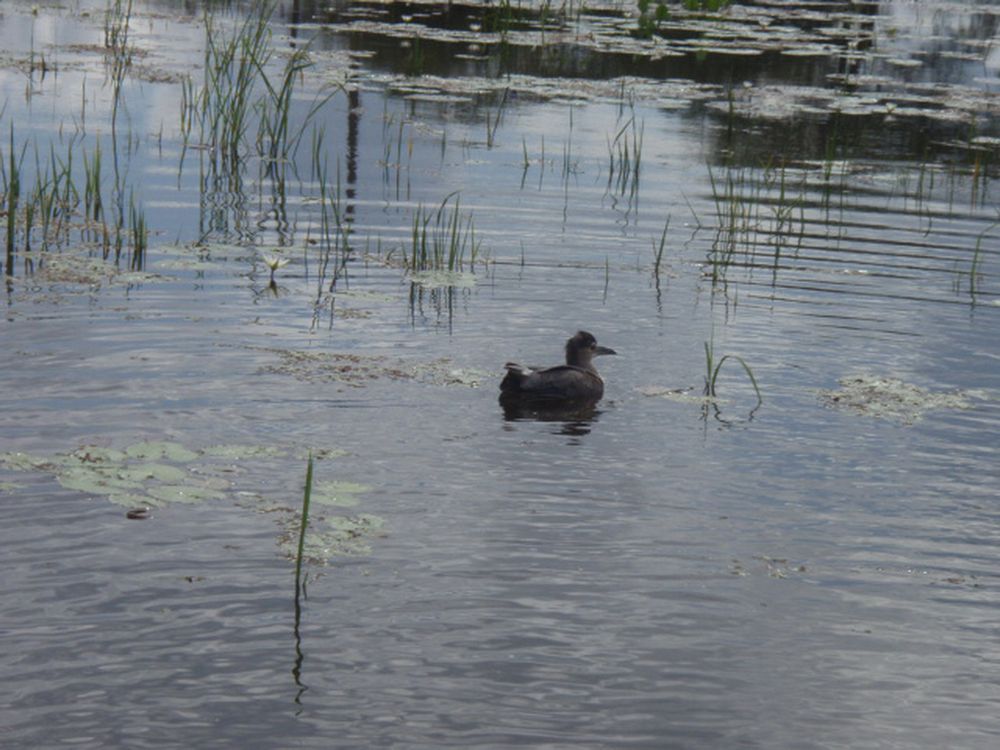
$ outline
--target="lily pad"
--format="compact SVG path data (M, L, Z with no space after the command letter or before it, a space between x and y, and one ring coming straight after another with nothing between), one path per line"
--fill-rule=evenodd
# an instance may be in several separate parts
M303 553L306 558L314 562L327 562L331 557L367 555L371 553L369 538L380 533L385 520L372 514L361 514L353 517L337 516L327 519L325 523L318 523L311 525L305 536ZM298 535L289 533L280 545L284 554L290 558L296 558L298 547Z
M147 493L154 499L169 503L192 503L225 498L225 493L198 485L162 485L150 488Z
M148 459L152 460L163 459L181 463L195 460L199 454L188 449L179 443L167 441L144 441L125 447L125 454L130 458Z
M285 456L286 452L279 448L273 446L228 444L221 444L207 447L201 452L207 456L236 460L251 458L271 458Z
M113 493L108 496L108 500L112 503L127 508L139 508L145 506L157 507L163 504L146 495L141 495L130 493Z
M175 466L156 463L143 463L123 466L116 472L119 478L140 482L147 480L155 480L167 483L174 483L181 482L188 476L188 472Z
M0 453L0 463L7 468L16 471L47 471L52 469L55 465L52 458L18 451L10 452Z
M116 490L122 490L137 489L142 487L142 482L119 478L110 468L81 465L76 467L69 467L56 474L56 481L64 488L95 495L106 495Z
M84 463L105 464L115 464L120 463L126 459L126 454L122 451L101 446L89 445L83 445L69 455Z
M346 481L327 481L314 483L311 500L316 503L323 505L330 505L346 507L352 507L357 505L359 501L357 495L367 492L371 489L368 485Z

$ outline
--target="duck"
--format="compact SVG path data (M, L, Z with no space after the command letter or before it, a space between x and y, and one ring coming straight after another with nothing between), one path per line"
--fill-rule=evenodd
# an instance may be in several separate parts
M598 345L594 334L580 330L565 343L565 364L546 368L531 368L510 361L504 365L506 373L500 384L501 401L530 400L550 403L597 402L603 397L604 382L593 363L594 357L618 354L614 349Z

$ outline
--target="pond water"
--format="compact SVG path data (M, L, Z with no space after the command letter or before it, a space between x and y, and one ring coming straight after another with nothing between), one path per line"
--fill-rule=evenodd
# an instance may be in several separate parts
M263 26L254 5L80 0L69 4L12 2L0 9L0 140L4 278L0 384L0 635L0 743L5 747L380 747L994 748L1000 740L1000 488L999 10L970 2L774 2L735 4L714 13L675 6L643 35L634 5L280 2ZM566 414L505 413L496 400L503 362L557 363L566 338L583 328L619 354L598 360L607 390L596 411ZM310 453L315 473L301 589L295 585L303 490ZM715 398L705 397L706 367L715 375Z

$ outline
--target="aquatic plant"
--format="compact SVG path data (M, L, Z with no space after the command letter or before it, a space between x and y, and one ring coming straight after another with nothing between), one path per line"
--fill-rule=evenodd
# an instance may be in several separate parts
M0 158L0 170L2 174L6 208L6 263L5 268L8 275L12 274L12 266L15 249L16 229L16 221L20 195L20 169L24 154L23 149L20 158L16 154L13 123L10 127L8 162L7 169L3 169L3 160Z
M886 419L909 425L920 421L926 412L937 410L960 410L973 408L972 398L982 398L983 394L979 392L953 391L932 391L896 378L864 373L838 378L839 389L833 390L822 390L817 393L827 407L842 409L855 414Z
M714 350L714 344L707 340L704 345L706 364L706 369L704 391L705 395L713 398L717 397L717 383L719 374L724 364L729 360L733 360L741 366L751 382L757 398L757 407L762 403L762 395L755 377L750 367L743 358L732 354L727 354L716 360Z
M984 238L998 226L1000 226L1000 210L998 210L996 219L979 233L977 237L971 261L969 272L969 295L974 303L979 292L979 286L981 273L980 266L982 259L982 245Z
M472 214L462 215L457 191L446 196L436 210L425 209L421 204L414 213L409 257L403 256L408 271L462 271L467 252L470 257L470 263L474 266L481 248L481 242L476 239ZM449 209L449 204L454 197L454 205Z
M101 194L102 166L102 154L99 140L89 159L86 150L83 151L83 161L85 177L84 182L84 219L96 222L103 217L103 203Z
M117 123L123 85L127 74L132 64L132 49L129 43L129 29L133 4L132 0L108 0L104 21L104 32L105 62L109 70L108 77L112 85L112 103L111 120L112 140L117 141Z
M235 25L228 26L217 18L211 6L206 7L203 20L205 32L204 77L201 87L196 92L190 82L182 84L182 98L180 111L182 139L186 147L188 136L195 122L200 126L200 142L209 149L216 167L232 170L241 166L250 148L254 147L259 156L271 163L286 159L297 147L310 122L326 102L341 88L339 84L319 95L296 128L292 126L290 118L292 101L297 81L311 64L307 45L290 53L278 77L269 72L275 52L272 42L271 22L277 3L273 0L254 0L252 7Z
M509 87L504 89L497 105L495 115L491 116L491 108L487 106L486 112L487 147L490 148L494 147L496 133L500 123L508 97L510 91Z
M306 475L303 493L303 498L300 513L300 526L296 557L295 579L296 591L296 602L298 602L302 587L301 573L309 518L310 505L313 485L313 479L314 463L311 451L308 458Z
M609 137L607 143L609 162L607 188L609 192L613 189L620 195L634 196L638 193L644 129L644 123L637 123L633 105L630 102L631 115L616 131L613 138Z
M659 279L661 263L665 247L665 242L670 223L671 218L669 215L666 220L664 228L659 241L658 245L654 243L654 276Z
M637 6L639 14L634 35L641 38L649 38L659 31L660 27L669 17L669 11L665 0L656 0L654 8L652 0L637 0Z
M794 243L797 249L801 244L805 229L806 176L804 172L797 182L791 179L784 162L777 165L766 163L759 168L725 165L720 176L709 164L708 173L716 217L716 231L709 255L713 287L726 285L728 269L738 260L753 268L759 248L768 248L772 254L771 261L772 281L776 281L780 262L787 248Z
M148 243L148 230L146 224L145 214L135 203L134 195L130 195L129 211L132 254L130 264L131 270L139 270L143 267L145 260L145 255Z
M261 259L269 270L270 274L269 282L272 286L275 282L275 274L277 270L285 266L290 262L289 259L266 253L261 255Z

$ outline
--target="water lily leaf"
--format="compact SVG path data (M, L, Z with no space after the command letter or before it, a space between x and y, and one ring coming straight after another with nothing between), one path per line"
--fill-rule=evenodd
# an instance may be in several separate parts
M202 452L207 456L236 460L252 458L281 457L285 455L285 451L274 446L227 444L220 444L205 448Z
M4 493L8 492L12 492L16 490L21 488L23 486L16 483L10 482L0 482L0 492Z
M369 491L370 487L366 485L347 481L326 481L314 483L311 499L313 502L324 505L330 505L346 507L352 507L358 504L357 495Z
M122 479L139 482L152 479L167 483L176 483L184 481L189 473L183 469L170 465L154 463L142 463L122 466L117 472L117 476Z
M81 465L62 470L56 476L56 481L64 488L95 495L106 495L115 490L132 489L142 488L142 482L125 479L117 476L107 467Z
M52 458L40 456L19 451L0 453L0 463L9 469L17 471L50 470L57 465Z
M349 455L348 451L337 448L319 448L321 449L304 450L296 454L296 457L305 460L311 455L316 460L333 459Z
M338 532L342 534L347 538L355 538L379 529L384 525L384 519L378 516L371 514L361 514L354 517L334 516L327 519L329 524Z
M333 556L354 556L370 554L371 550L368 539L384 525L384 519L370 514L362 514L354 517L336 516L328 519L328 529L318 525L312 527L305 537L303 553L305 557L313 561L324 562ZM292 559L296 556L298 541L296 535L289 535L280 545L284 554Z
M126 447L125 452L129 458L149 459L153 460L164 459L181 463L195 460L199 454L188 449L179 443L167 441L144 441Z
M126 460L126 454L122 451L95 445L85 445L70 453L71 456L84 463L109 464L117 464Z
M225 497L225 493L200 486L162 485L150 488L147 493L157 500L169 503L195 503L207 500L221 499Z
M151 507L160 507L162 503L146 495L141 495L130 493L113 493L108 496L108 500L114 504L128 508Z

